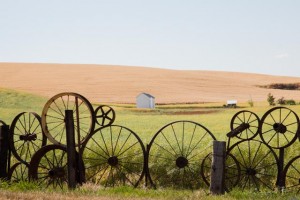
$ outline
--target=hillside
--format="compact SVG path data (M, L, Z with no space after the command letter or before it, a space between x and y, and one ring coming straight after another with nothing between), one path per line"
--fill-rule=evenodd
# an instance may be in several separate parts
M270 91L275 97L283 96L287 99L292 98L296 100L300 100L300 91L282 90L269 89L256 87L258 85L266 85L274 83L293 83L300 82L300 78L243 73L212 71L196 71L174 70L141 67L96 65L72 64L42 64L0 63L0 87L19 90L50 97L58 93L63 92L70 91L79 93L85 96L90 100L94 102L135 103L135 97L141 92L145 92L150 93L156 97L156 102L161 103L211 102L225 102L229 99L235 99L239 101L248 101L251 95L253 101L262 101L266 100L267 95Z

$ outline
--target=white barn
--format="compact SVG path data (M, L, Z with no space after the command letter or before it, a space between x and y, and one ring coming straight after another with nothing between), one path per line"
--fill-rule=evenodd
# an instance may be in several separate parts
M136 98L136 104L137 108L149 108L154 109L155 107L155 97L149 94L145 93L143 93L139 94Z

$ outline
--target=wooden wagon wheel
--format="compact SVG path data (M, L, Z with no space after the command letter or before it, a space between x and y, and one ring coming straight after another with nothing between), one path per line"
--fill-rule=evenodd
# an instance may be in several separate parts
M235 144L228 149L228 153L234 156L240 167L241 172L239 181L237 186L243 190L252 190L256 191L267 190L274 190L275 185L277 177L278 169L278 159L276 155L272 149L268 146L260 141L252 140L244 140Z
M159 186L166 187L195 189L206 186L201 177L201 162L212 150L212 141L216 139L210 131L200 124L190 121L177 121L166 125L159 130L154 136L148 146L149 156L148 154L149 177L150 183L155 187Z
M263 142L269 146L276 149L285 148L291 145L296 139L299 133L299 119L296 113L290 109L285 107L275 107L266 112L263 116L261 120L260 127L260 136Z
M91 182L102 185L105 187L111 187L123 185L128 185L136 187L140 182L144 176L145 150L143 143L136 133L126 127L115 125L107 126L95 130L93 134L89 135L86 141L81 148L81 157L84 163L85 175L86 182Z
M241 173L240 165L239 164L237 160L233 155L229 154L226 155L225 166L225 190L228 192L238 184L240 179ZM208 186L210 186L211 165L212 163L212 154L210 153L204 158L201 164L201 175L204 181L207 185Z
M112 125L115 120L115 111L109 106L105 105L101 105L95 110L96 118L96 123L101 126L107 126Z
M14 183L17 182L24 182L29 181L28 173L29 165L30 164L24 163L19 162L15 164L10 168L10 169L8 173L8 179L9 181Z
M300 156L296 156L296 157L289 161L284 170L285 186L286 189L288 190L292 190L297 192L298 194L300 191Z
M10 147L13 154L18 161L25 163L29 163L34 153L39 150L42 146L46 145L47 139L43 132L41 125L41 119L39 115L33 112L22 112L15 117L12 123L11 128L11 133L9 136Z
M258 135L259 131L259 125L260 121L258 116L254 113L250 111L244 110L238 112L232 117L230 125L231 130L237 129L239 127L245 127L234 137L236 137L243 140L246 139L246 140L250 140L254 138Z
M67 152L66 148L60 145L47 145L38 150L32 158L30 163L29 174L30 181L34 181L38 184L42 186L55 188L59 188L63 189L67 184L68 179L67 168L68 164L67 159ZM76 153L77 160L79 158L78 153ZM75 176L79 177L79 173ZM77 163L83 163L81 161Z
M65 116L65 110L73 110L74 115L75 135L75 139L76 145L82 144L88 135L94 130L95 122L94 111L92 106L88 100L84 97L78 94L74 93L60 93L51 98L45 105L42 114L42 126L45 133L48 139L53 143L59 145L66 146L66 139Z

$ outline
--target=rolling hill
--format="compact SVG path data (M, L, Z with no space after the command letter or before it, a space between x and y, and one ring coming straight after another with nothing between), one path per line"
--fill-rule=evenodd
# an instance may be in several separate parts
M24 91L48 97L51 97L60 92L76 92L81 94L93 102L126 103L134 103L137 95L141 92L149 93L156 97L156 102L161 103L180 103L203 102L225 102L229 99L235 99L241 102L247 101L251 98L255 101L265 101L268 93L270 92L277 98L283 96L287 99L291 99L300 100L300 91L270 89L257 87L257 85L266 85L274 83L300 83L300 77L291 77L244 73L213 71L201 71L173 70L153 68L105 65L71 64L8 63L0 63L0 87Z

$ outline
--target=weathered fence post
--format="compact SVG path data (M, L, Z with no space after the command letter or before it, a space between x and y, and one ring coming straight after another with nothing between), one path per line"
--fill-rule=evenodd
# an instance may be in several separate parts
M75 140L74 127L73 110L65 110L65 121L66 129L67 149L67 155L68 167L67 165L68 171L68 185L69 189L75 189L76 185L76 157Z
M211 183L210 188L211 194L216 195L220 195L225 193L225 167L226 147L226 142L222 141L213 141L213 153L211 169Z
M7 125L4 125L0 126L0 179L7 179L8 175L9 162L8 162L10 158L9 157L9 140L8 142L9 134L9 126Z

